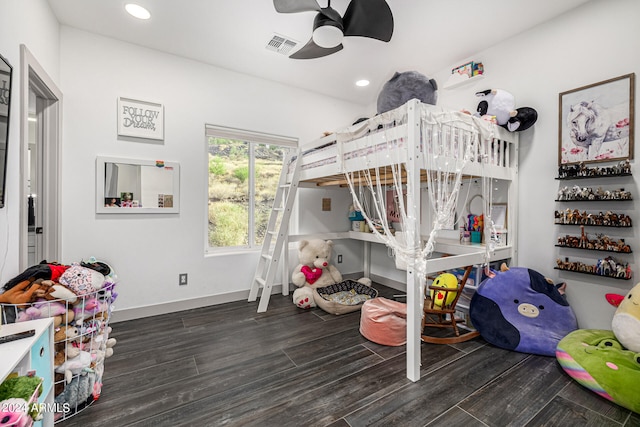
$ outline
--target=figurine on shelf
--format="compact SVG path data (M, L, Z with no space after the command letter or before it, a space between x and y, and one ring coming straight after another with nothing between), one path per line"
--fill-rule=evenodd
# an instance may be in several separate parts
M576 164L567 165L565 164L559 166L558 171L558 179L587 178L592 177L622 176L631 174L631 169L629 160L622 160L616 165L605 167L586 167L583 162Z

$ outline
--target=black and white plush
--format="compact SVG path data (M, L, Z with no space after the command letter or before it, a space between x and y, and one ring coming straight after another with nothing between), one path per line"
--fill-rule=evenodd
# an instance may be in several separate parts
M415 71L409 71L405 72L396 72L392 78L384 85L377 99L377 113L380 114L397 108L404 104L408 101L415 98L424 103L435 105L437 101L437 91L438 87L436 81L427 77L420 73Z

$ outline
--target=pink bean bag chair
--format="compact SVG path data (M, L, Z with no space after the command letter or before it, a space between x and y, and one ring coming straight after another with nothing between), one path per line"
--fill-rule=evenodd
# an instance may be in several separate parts
M378 344L390 346L400 346L406 344L406 304L398 302L381 297L378 297L364 302L361 309L360 332L367 339Z

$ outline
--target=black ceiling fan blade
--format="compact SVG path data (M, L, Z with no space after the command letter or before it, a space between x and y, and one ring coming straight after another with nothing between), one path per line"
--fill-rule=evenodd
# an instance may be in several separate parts
M345 36L359 36L377 39L386 42L390 41L393 33L394 25L393 16L390 8L385 0L351 0L343 18L344 30Z
M321 47L314 43L313 39L310 39L308 43L299 50L293 54L289 56L289 58L296 59L311 59L323 57L337 52L343 49L342 43L337 46L330 48L325 48Z
M318 11L318 13L322 9L316 0L273 0L274 6L277 12L282 13L294 13L312 11Z

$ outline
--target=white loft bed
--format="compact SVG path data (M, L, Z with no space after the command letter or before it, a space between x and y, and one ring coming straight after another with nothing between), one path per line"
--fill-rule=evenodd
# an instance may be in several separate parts
M320 187L346 184L344 173L378 168L383 173L393 163L402 165L407 194L407 206L421 206L430 200L421 201L420 184L426 180L425 155L438 160L428 162L436 168L455 161L470 143L462 136L469 133L479 136L471 146L472 156L462 170L464 177L488 177L507 181L508 197L508 241L506 245L489 250L483 245L461 245L457 239L438 239L434 252L446 253L452 256L426 259L426 271L430 273L508 258L515 262L516 255L517 183L518 135L490 123L460 112L448 112L438 107L412 100L395 111L377 116L367 121L300 147L301 155L293 162L302 162L299 174L299 182ZM420 365L422 298L420 287L424 281L411 266L406 271L407 291L407 377L414 382L420 378ZM407 212L407 217L415 224L407 229L416 231L406 236L409 243L421 241L420 212ZM337 230L328 237L354 238L370 242L376 239L375 235ZM382 151L385 155L371 155ZM289 170L294 170L292 161Z

